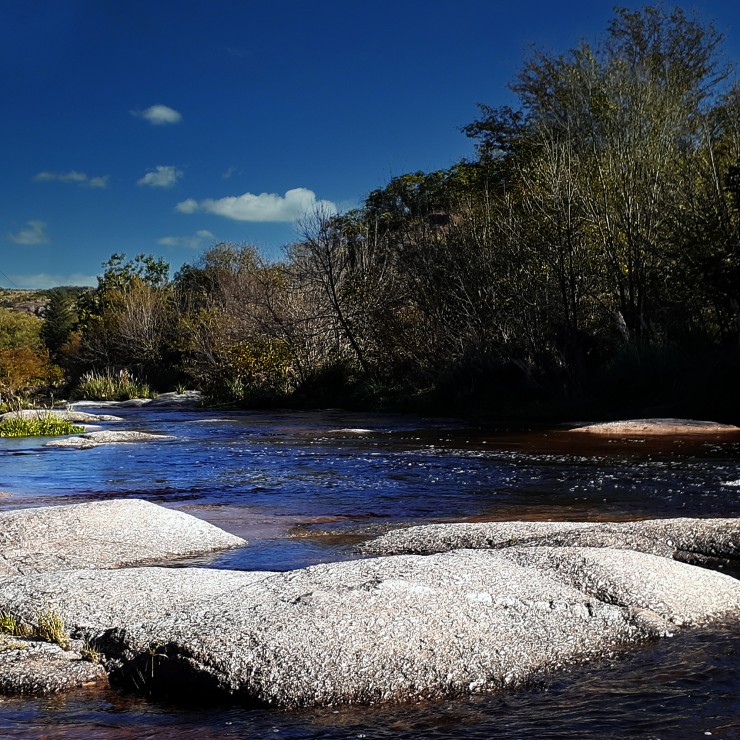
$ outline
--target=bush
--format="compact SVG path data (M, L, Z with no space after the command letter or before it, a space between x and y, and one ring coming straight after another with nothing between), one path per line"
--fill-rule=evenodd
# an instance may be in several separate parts
M135 376L125 369L115 373L108 369L104 372L90 371L84 374L72 396L77 399L104 401L121 401L136 398L151 398L156 395L148 384L139 380Z

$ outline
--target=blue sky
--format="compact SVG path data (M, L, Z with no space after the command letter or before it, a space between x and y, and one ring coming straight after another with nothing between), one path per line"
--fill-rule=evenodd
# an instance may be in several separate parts
M278 3L228 0L0 0L0 142L0 287L46 287L64 284L94 284L102 262L114 252L162 255L175 269L218 241L251 242L270 258L280 257L280 246L296 238L295 216L323 201L340 210L359 204L370 191L405 172L443 168L472 153L472 145L458 129L477 116L476 102L498 105L513 101L507 88L532 46L563 52L585 38L595 41L613 15L611 2L572 0L506 3L478 0L282 1ZM682 5L726 34L726 57L740 62L740 13L735 2L708 1Z

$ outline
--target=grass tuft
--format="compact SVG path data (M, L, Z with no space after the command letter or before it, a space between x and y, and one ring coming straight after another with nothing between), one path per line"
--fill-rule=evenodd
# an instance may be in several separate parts
M33 634L33 630L15 615L10 612L4 610L0 610L0 634L19 637L28 637Z
M80 651L80 655L83 660L96 664L100 663L101 657L99 652L92 643L85 641Z
M64 650L71 650L71 644L70 638L65 628L63 620L60 614L50 609L46 609L38 614L37 619L37 626L34 632L34 636L51 643L57 644Z

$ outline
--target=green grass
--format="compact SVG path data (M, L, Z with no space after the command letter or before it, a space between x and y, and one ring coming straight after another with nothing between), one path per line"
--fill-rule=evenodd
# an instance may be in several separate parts
M0 635L7 637L21 637L41 640L59 645L63 650L71 650L70 638L60 614L52 609L45 609L37 614L37 622L35 626L29 625L10 612L0 609ZM6 640L4 649L13 649L24 646L21 644L15 644L9 647ZM85 659L93 659L89 657Z
M40 411L38 416L33 418L10 417L0 421L0 437L11 437L60 436L72 434L78 434L84 432L84 427L74 425L70 422Z
M48 609L39 613L37 619L37 625L34 636L35 636L47 642L58 644L63 650L69 650L71 647L70 639L64 625L62 617L55 611Z
M19 619L13 614L4 610L0 610L0 634L18 637L28 637L32 635L33 630Z
M136 398L150 398L156 395L148 384L139 380L132 374L124 369L117 373L107 370L103 372L91 371L84 374L73 394L75 398L79 399L101 401L121 401Z

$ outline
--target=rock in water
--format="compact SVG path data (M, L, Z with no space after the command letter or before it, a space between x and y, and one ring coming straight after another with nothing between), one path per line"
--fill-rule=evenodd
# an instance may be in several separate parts
M171 436L134 431L120 430L100 430L86 433L78 436L60 437L46 442L44 446L51 447L66 447L82 449L87 449L106 444L111 444L168 440L175 439Z
M592 423L576 426L569 430L570 432L609 436L629 437L654 436L678 436L702 434L706 435L736 433L740 433L740 427L708 421L702 421L686 419L662 418L649 418L600 423Z
M418 526L395 530L364 544L362 548L365 553L379 555L412 553L417 554L428 554L466 548L483 549L501 549L515 546L548 547L596 547L633 550L690 562L702 563L709 559L723 559L740 558L740 518L717 519L677 518L628 522L558 522L524 521L438 524Z
M137 499L128 499L0 512L0 576L91 568L106 568L154 562L243 546L245 541L193 516Z

